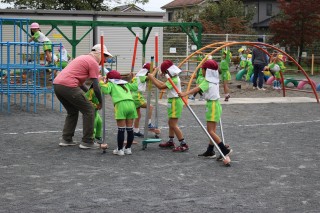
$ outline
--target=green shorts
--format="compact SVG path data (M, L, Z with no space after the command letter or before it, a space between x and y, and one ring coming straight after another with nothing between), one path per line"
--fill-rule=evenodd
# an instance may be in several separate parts
M134 102L131 100L124 100L115 104L114 108L114 112L115 118L116 120L129 119L134 119L138 117Z
M47 51L47 50L51 52L52 52L52 42L50 41L46 41L45 43L44 41L43 47L43 51Z
M274 73L276 79L280 79L281 78L280 71L276 72L275 71L275 75Z
M216 122L220 122L219 121L221 117L222 112L222 108L219 100L208 100L206 104L206 121Z
M183 108L183 104L184 106L182 99L179 97L175 98L169 98L167 104L167 108L168 118L180 118Z
M136 108L138 108L142 106L142 105L146 103L146 101L143 95L142 95L138 93L138 95L134 97L134 103Z
M230 71L223 71L221 74L221 79L222 83L224 81L230 81L231 80L231 76Z
M56 65L59 69L60 67L60 63L63 70L68 64L68 62L64 61L60 62L62 61L60 61L56 63Z

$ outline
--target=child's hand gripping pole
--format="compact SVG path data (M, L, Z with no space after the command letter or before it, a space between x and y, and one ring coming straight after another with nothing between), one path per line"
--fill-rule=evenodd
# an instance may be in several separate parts
M201 127L207 135L212 142L223 158L224 159L223 162L226 166L230 166L230 164L231 160L230 160L229 156L225 156L222 152L218 145L215 142L201 122L192 109L188 104L186 99L184 98L186 97L181 97L181 98L189 110L195 118ZM173 87L176 92L178 93L180 92L168 74L165 75L167 79Z

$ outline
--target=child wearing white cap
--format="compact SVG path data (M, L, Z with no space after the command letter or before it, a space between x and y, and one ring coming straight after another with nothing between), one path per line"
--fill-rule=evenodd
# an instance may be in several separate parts
M178 121L181 115L183 108L183 102L169 81L163 82L155 78L152 74L148 74L148 76L155 86L159 89L167 89L167 99L168 97L167 107L169 130L169 141L158 145L162 148L173 148L173 152L183 152L189 149L189 148L185 141L181 130L178 125ZM165 60L161 65L161 72L170 76L172 80L179 90L181 90L181 82L179 76L178 76L181 71L178 67L173 64L171 60ZM179 146L175 146L174 139L175 134L181 144Z
M206 112L207 130L210 135L221 150L224 155L227 156L231 154L232 150L225 146L218 135L217 136L216 131L217 121L219 123L222 112L222 108L220 103L219 84L219 78L218 65L216 61L212 60L207 60L202 66L202 71L205 78L200 85L186 92L179 92L179 97L183 97L198 91L203 91L206 101L207 101L206 106ZM215 158L216 156L214 150L214 145L212 141L210 141L206 151L204 153L197 155L204 157ZM218 158L222 159L221 157Z
M134 136L139 137L144 137L144 135L140 132L139 127L141 116L140 108L147 108L147 103L145 99L143 94L146 90L146 83L148 78L147 75L150 70L150 63L145 63L142 68L136 75L132 80L132 84L133 83L137 84L138 88L138 91L133 91L132 94L133 98L136 108L138 116L139 117L134 120ZM151 120L153 108L153 107L150 103L150 106L148 116L149 121L148 122L148 128L151 129L155 129L156 127L152 124Z

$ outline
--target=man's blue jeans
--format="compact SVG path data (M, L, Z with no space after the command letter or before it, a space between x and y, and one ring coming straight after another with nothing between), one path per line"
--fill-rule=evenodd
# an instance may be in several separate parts
M257 87L257 81L258 77L259 79L258 87L261 88L263 87L264 75L263 70L265 66L264 64L254 64L254 70L253 83L253 87Z

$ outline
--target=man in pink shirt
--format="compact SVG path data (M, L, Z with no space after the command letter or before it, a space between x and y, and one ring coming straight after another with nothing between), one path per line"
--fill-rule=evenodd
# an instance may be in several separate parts
M54 80L54 90L57 97L67 111L67 115L63 129L62 140L59 144L61 146L70 146L77 145L72 138L74 134L78 119L79 111L83 114L83 134L82 141L79 146L81 149L95 149L99 148L99 145L95 143L93 138L94 130L94 109L92 105L85 97L85 93L88 89L85 84L85 80L91 79L92 81L95 94L99 101L97 108L101 110L102 104L102 100L98 80L99 73L100 69L99 66L101 62L101 44L98 44L92 47L91 52L87 55L82 55L77 57L69 63ZM112 56L107 50L104 44L103 47L103 52L106 60L107 58Z

